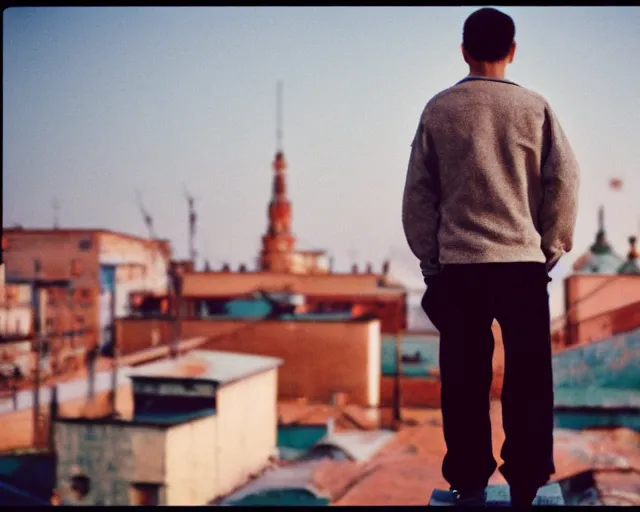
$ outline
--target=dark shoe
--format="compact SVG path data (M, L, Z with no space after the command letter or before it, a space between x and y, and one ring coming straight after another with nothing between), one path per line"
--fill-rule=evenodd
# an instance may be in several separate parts
M535 499L537 494L538 488L510 488L511 502L512 506L521 508L524 507L531 507Z
M454 497L455 501L455 505L462 506L482 506L486 505L487 496L485 487L481 489L467 491L452 489L450 490Z

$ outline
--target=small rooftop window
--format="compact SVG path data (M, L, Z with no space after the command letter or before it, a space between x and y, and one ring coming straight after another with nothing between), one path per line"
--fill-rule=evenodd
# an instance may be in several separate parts
M87 251L91 250L92 246L92 241L89 239L83 239L79 241L78 246L78 250L81 251Z

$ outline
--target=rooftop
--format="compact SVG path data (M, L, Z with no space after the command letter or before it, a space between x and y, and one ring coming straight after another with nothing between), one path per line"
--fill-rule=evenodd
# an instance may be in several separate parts
M441 425L441 412L437 410L415 410L403 409L402 413L405 423L391 440L367 462L325 460L315 471L313 481L315 487L331 494L335 505L426 505L431 491L436 488L445 489L449 487L441 475L441 463L445 448ZM637 486L637 472L640 468L640 434L627 429L597 430L584 432L556 429L554 433L556 473L551 479L556 481L590 468L597 471L596 479L599 488L630 490L640 499L640 492ZM493 402L491 411L494 456L500 464L499 454L504 437L499 403ZM502 476L497 470L489 484L505 484ZM635 488L630 482L636 478Z
M182 380L189 379L211 382L221 386L278 367L284 362L280 359L269 357L218 351L196 350L190 352L183 356L176 359L163 360L138 367L132 370L130 374L130 378L178 379Z
M170 242L166 239L152 239L101 228L34 228L13 227L9 228L3 228L3 235L29 235L33 236L42 235L79 235L108 234L120 237L143 242L150 243L168 244Z

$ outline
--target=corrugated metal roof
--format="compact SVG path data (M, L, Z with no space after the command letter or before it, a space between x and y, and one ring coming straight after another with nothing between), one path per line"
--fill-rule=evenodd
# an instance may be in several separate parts
M133 379L137 377L167 379L183 379L188 378L212 382L223 385L248 376L277 367L284 363L282 359L253 355L219 351L196 350L174 360L163 360L138 367L132 370L130 375Z
M305 461L282 467L267 470L265 473L225 499L222 503L223 505L237 502L249 496L275 490L285 490L304 489L321 498L325 496L312 484L313 474L322 461Z
M350 459L356 461L364 461L369 459L394 437L395 433L391 431L381 430L376 431L360 432L359 431L334 433L326 436L312 447L311 453L315 449L322 447L334 447L342 451Z

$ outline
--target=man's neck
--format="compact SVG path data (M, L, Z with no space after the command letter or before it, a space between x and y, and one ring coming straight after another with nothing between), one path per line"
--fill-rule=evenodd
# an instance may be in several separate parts
M467 76L473 77L488 78L501 79L505 79L505 70L506 66L502 63L487 63L481 65L477 67L470 67L469 75Z

